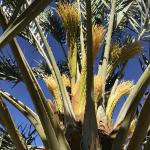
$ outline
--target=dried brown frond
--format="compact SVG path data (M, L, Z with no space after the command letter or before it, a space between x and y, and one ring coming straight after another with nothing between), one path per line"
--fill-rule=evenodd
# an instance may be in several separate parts
M102 41L105 31L104 27L96 25L93 25L92 30L93 44L92 42L93 46L93 49L92 47L93 53L93 58L94 60L96 56L101 45Z
M63 105L61 99L60 92L57 84L52 75L50 76L48 76L44 78L44 80L46 84L46 85L51 93L52 93L52 94L54 98L56 108L57 106L57 111L61 112L62 114L63 112Z
M106 109L106 115L109 121L111 120L113 113L114 110L117 104L122 96L125 95L129 94L129 93L131 90L133 86L133 82L129 81L124 81L122 82L118 85L114 94L112 94L108 101Z

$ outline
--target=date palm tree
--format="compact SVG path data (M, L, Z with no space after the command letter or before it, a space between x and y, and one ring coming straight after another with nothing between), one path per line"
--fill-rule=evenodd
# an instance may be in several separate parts
M4 31L0 38L0 48L3 48L8 43L13 53L14 58L7 58L1 51L0 64L0 80L13 81L17 87L18 82L23 81L26 86L37 112L35 112L21 101L11 95L2 89L0 92L0 122L10 136L17 150L37 149L58 150L80 149L87 150L117 150L126 149L130 150L144 149L146 150L150 148L149 129L150 118L147 114L149 111L150 101L149 103L150 96L148 87L150 82L150 67L148 59L141 53L148 53L144 49L149 37L149 1L139 0L130 1L110 0L76 0L62 0L53 2L50 0L40 1L29 0L25 1L7 0L2 0L0 8L0 23L3 30ZM31 122L43 143L43 146L35 148L28 144L19 131L4 101L5 99L15 107ZM140 64L145 63L147 65L137 83L133 84L133 81L124 81L124 70L129 60L137 56L142 57L144 61L139 60ZM17 40L17 35L23 38L30 44L32 44L42 57L44 61L39 63L39 66L31 68L27 61ZM49 43L49 33L56 39L61 46L65 61L59 63L54 56ZM53 97L53 101L47 100L38 82L38 79L43 80ZM113 118L114 112L117 105L125 95L126 99L117 116L114 122ZM138 108L142 101L143 104L140 110ZM64 47L67 42L67 48ZM134 37L130 35L134 33ZM142 46L141 42L145 43Z

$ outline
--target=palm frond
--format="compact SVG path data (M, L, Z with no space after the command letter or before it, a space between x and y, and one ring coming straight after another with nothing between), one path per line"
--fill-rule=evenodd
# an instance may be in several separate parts
M113 144L113 150L118 149L120 149L125 141L127 136L127 132L129 128L129 126L134 116L135 112L142 97L149 84L150 80L150 65L149 65L142 75L137 83L130 93L128 97L120 111L116 121L116 126L120 124L121 124L121 126L118 132L118 134Z
M37 132L36 134L35 129L32 128L32 125L27 125L27 124L25 125L22 124L18 125L18 127L19 131L20 129L21 134L29 147L31 145L34 143L37 136ZM1 140L0 149L3 150L16 150L16 148L12 140L11 139L10 135L8 133L4 128L0 127L0 142Z
M56 40L61 43L65 43L66 41L66 35L64 27L62 24L62 22L58 16L58 14L55 8L51 7L48 8L43 12L39 15L39 23L41 26L42 27L47 31L45 32L51 33Z
M6 57L1 51L0 56L0 80L6 80L12 82L14 84L15 84L22 80L21 74L14 59L13 59L11 55L8 56L10 57Z
M139 57L139 62L142 70L144 73L144 71L150 63L150 61L144 53L143 52L142 56Z
M35 1L29 5L30 6L26 8L21 15L18 16L20 17L18 17L11 23L10 24L6 31L5 32L1 37L1 42L0 40L1 46L2 48L2 44L4 46L7 42L11 40L11 38L15 36L19 33L20 33L23 28L24 30L24 27L32 21L40 12L44 10L47 5L52 1L48 0L43 3L40 0L38 3L35 3ZM42 3L42 5L40 4ZM38 7L35 7L36 6ZM7 32L8 31L10 32Z
M1 52L0 55L0 80L3 80L8 81L15 85L19 82L23 81L22 77L21 72L20 72L15 60L14 59L9 53L7 57L4 53ZM51 75L51 71L49 70L48 65L44 62L46 61L40 61L37 66L32 68L32 70L37 79L42 79L46 76ZM66 74L69 78L70 76L69 70L67 62L62 60L63 61L58 61L57 64L61 74Z

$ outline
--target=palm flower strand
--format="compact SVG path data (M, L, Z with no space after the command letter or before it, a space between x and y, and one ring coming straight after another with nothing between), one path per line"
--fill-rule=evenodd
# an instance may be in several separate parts
M70 87L70 81L66 74L62 74L62 79L64 84L66 88L69 87Z
M137 41L136 41L132 43L127 43L122 49L121 55L120 58L120 62L122 59L127 60L134 57L141 52L142 48L141 44Z
M138 41L134 41L136 42L130 43L125 44L121 49L119 46L119 44L116 44L112 46L111 57L111 61L112 59L111 63L114 63L116 59L117 63L121 63L122 62L130 59L134 57L141 52L142 48L142 47Z
M96 104L97 104L102 94L102 90L103 80L102 76L97 75L95 76L94 77L94 100Z
M59 3L58 8L59 13L63 21L66 31L69 32L75 33L77 28L78 28L78 26L80 22L80 16L78 10L72 5L64 3Z
M71 89L73 93L74 91L75 82L77 67L77 43L76 45L77 40L76 39L77 33L79 26L80 20L80 16L78 10L72 5L64 3L59 3L58 8L59 13L62 20L63 21L67 36L68 48L68 59L70 72L71 78Z
M116 105L119 101L122 96L128 94L129 94L129 93L131 90L133 86L133 83L130 81L124 81L122 82L118 85L114 94L112 94L108 101L106 109L106 116L107 116L110 121L111 119L113 114L114 108L115 110Z
M134 118L131 123L129 128L128 135L129 133L129 137L131 137L135 129L137 122L137 118Z
M85 106L85 102L86 90L85 92L86 87L84 86L86 86L85 82L87 81L85 79L86 75L86 57L83 62L83 66L81 71L80 80L79 78L79 83L77 83L78 87L77 85L78 90L76 92L73 96L73 98L72 103L74 112L79 120L82 120L83 118ZM105 31L103 27L96 25L94 26L93 27L93 31L92 29L93 35L93 54L94 58L95 58L100 47L103 37ZM97 100L98 100L101 94L102 86L102 80L101 76L95 76L94 79L94 99L96 103L94 104L97 104Z
M57 110L58 111L62 113L63 111L63 107L62 103L59 89L57 84L52 75L50 76L46 76L48 77L44 78L44 80L49 90L52 94L54 98L55 103Z
M105 31L105 29L101 26L97 25L93 25L92 30L93 44L92 42L93 46L92 44L93 48L92 47L93 54L93 58L94 60L96 56L101 45L102 41Z
M62 113L63 113L63 107L61 99L61 97L57 83L52 75L44 77L44 82L45 80L46 85L48 88L51 93L52 91L52 94L54 98L55 104L57 108L57 112L58 111ZM70 86L70 81L66 74L62 74L62 79L64 84L66 88L69 88Z
M120 43L114 43L111 48L110 62L113 63L117 60L118 60L121 54L121 48L119 44Z
M141 44L137 41L136 41L132 43L127 43L122 47L120 47L118 43L113 44L111 48L110 61L110 62L107 67L107 77L111 74L114 68L119 64L125 61L127 61L132 58L139 54L141 52L142 48Z
M78 27L80 22L80 16L78 10L72 5L64 3L60 3L58 6L58 10L64 24L67 34L67 38L69 46L70 47L72 45L74 45L75 36L77 32Z

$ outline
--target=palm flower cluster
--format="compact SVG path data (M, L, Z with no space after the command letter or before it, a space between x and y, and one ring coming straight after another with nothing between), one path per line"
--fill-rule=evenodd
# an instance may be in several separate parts
M129 59L134 57L141 52L142 47L140 43L136 41L132 43L130 42L131 43L127 43L122 47L120 47L119 44L116 44L112 45L111 58L112 63L115 63L116 60L117 62L116 61L117 64L122 62L123 61L129 60Z
M46 76L44 79L45 82L49 90L52 94L54 98L56 107L58 112L63 113L64 109L63 111L63 106L61 97L58 86L56 82L56 81L52 75L50 76ZM62 78L63 82L66 88L70 88L70 81L64 73L62 76Z
M98 25L94 25L92 28L92 35L93 41L92 45L93 43L92 47L93 45L92 51L93 49L93 58L95 58L101 45L105 31L104 27Z
M80 16L78 11L75 7L70 4L65 4L67 3L62 4L62 3L58 5L58 10L61 17L63 21L65 29L67 33L67 38L69 46L69 47L73 48L76 36L77 33L80 20Z
M133 58L139 54L141 53L142 49L142 48L141 44L137 41L133 42L128 42L124 45L122 47L118 44L120 43L116 43L112 44L110 58L110 62L109 65L108 63L107 72L109 76L117 65L129 60L129 59Z
M71 83L73 87L75 83L75 76L77 67L76 63L77 59L77 43L76 45L77 38L77 34L79 26L80 20L80 16L78 10L72 5L65 3L60 3L58 6L58 10L63 22L66 32L67 36L68 50L68 57L70 73L72 78L72 79ZM74 65L74 70L73 68Z

